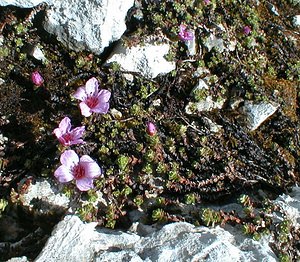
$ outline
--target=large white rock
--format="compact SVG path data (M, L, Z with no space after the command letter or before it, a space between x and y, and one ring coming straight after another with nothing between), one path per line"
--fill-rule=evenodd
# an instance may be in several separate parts
M30 8L38 5L42 3L46 3L51 4L52 0L0 0L0 6L4 6L11 5L23 8Z
M251 101L246 101L242 109L246 115L248 128L252 131L257 129L262 123L276 112L279 106L278 104L274 103L266 102L254 103Z
M67 261L72 262L84 262L95 261L94 258L98 252L114 248L122 249L131 246L141 238L137 235L110 230L100 229L98 233L95 229L97 222L88 223L84 223L76 216L68 215L54 228L52 235L48 240L45 247L35 261L36 262L63 262Z
M84 224L78 217L74 216L66 216L64 220L59 223L55 228L51 236L48 240L45 247L35 261L38 262L50 262L80 261L84 262L93 261L92 256L95 251L92 247L93 240L96 240L98 235L94 229L97 223L90 223Z
M84 50L88 50L97 54L102 53L105 47L109 46L110 43L119 39L126 29L125 18L128 11L134 4L134 0L120 0L116 1L106 0L53 0L52 5L47 9L44 27L48 32L56 35L58 40L68 47L76 51Z
M20 201L22 202L22 206L27 208L31 210L40 215L45 214L50 214L54 215L57 213L61 213L67 210L70 203L70 199L66 195L62 194L56 185L50 183L49 180L43 179L42 179L30 184L27 189L25 193L20 193ZM23 180L19 185L20 189L22 188L22 183L26 183L27 180Z
M102 262L109 261L119 262L124 261L138 262L145 261L171 262L200 261L216 262L251 261L261 261L262 257L266 261L276 261L276 257L268 245L255 241L244 236L241 232L237 232L238 238L228 231L220 227L213 228L201 227L196 227L191 224L183 222L175 223L166 225L161 229L144 237L133 234L120 231L104 229L95 230L96 223L83 223L77 216L66 216L64 220L57 225L43 250L35 261L37 262L50 261L60 262L67 261L73 262L92 261Z
M160 74L164 74L168 73L176 68L175 62L169 62L163 57L168 54L170 48L168 44L155 44L145 43L144 45L140 45L129 47L125 47L124 43L119 43L114 50L111 56L105 63L109 64L116 61L124 71L135 72L139 73L145 77L150 79L154 78Z

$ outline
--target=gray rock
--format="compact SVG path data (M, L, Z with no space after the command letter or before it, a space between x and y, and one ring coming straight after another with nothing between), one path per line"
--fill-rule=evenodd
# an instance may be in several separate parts
M43 52L41 48L37 46L28 46L27 50L26 50L28 54L29 55L38 60L44 63L48 62L47 61L46 57L45 57Z
M194 88L191 93L191 96L194 97L197 102L189 102L185 108L185 112L188 114L193 114L199 112L211 111L215 109L221 109L223 106L225 102L225 98L224 98L220 96L216 99L209 95L209 87L210 83L213 78L212 76L208 76L203 79L199 79L198 83Z
M23 256L22 257L18 257L12 258L6 261L9 262L28 262L30 261L26 258L28 257Z
M112 42L120 39L120 38L126 29L125 18L128 11L134 4L134 0L122 0L118 1L100 0L67 0L63 1L59 0L53 0L53 2L46 12L44 27L48 32L56 35L58 40L60 41L68 47L76 51L84 50L88 50L97 54L101 54L105 48Z
M80 261L84 262L93 261L92 258L95 251L92 247L93 247L93 241L97 239L99 240L97 232L94 230L97 223L90 223L84 224L78 217L74 216L66 216L63 221L62 221L57 225L52 233L52 236L48 240L45 247L36 259L35 262L51 262Z
M79 261L130 261L134 262L147 261L159 261L163 262L168 261L180 262L191 261L211 261L215 262L222 261L244 261L259 260L263 258L267 261L276 261L276 257L268 245L263 245L259 242L252 240L237 232L239 238L222 228L218 227L212 229L205 227L196 227L191 224L183 222L175 223L166 225L161 229L144 237L119 231L105 229L95 230L96 223L83 223L77 216L66 216L64 220L57 225L43 250L35 261L37 262L48 261L70 261L74 262Z
M223 52L225 49L224 42L223 39L219 38L218 38L212 33L211 33L204 42L204 44L208 50L209 51L211 51L213 47L214 48L218 51L221 52Z
M193 38L195 39L189 41L185 41L185 44L187 48L188 54L190 56L191 56L195 55L197 50L196 49L196 38ZM193 34L195 35L195 33L193 30Z
M248 128L252 131L257 129L262 123L276 112L279 107L279 105L275 103L265 102L261 102L256 104L250 101L246 101L243 107L242 106L242 111L246 114L247 120L247 124Z
M51 185L49 181L50 180L42 179L30 184L27 189L25 193L20 193L20 201L22 202L22 206L27 208L32 211L38 215L48 214L55 215L56 213L60 213L68 209L70 201L68 197L61 193L59 189L55 185ZM26 183L28 179L20 182L19 188L22 188L22 183Z
M63 262L67 261L74 262L78 261L83 262L94 261L94 257L101 251L104 252L109 249L126 249L130 247L140 239L140 237L136 235L105 229L101 229L97 232L95 229L97 223L84 223L76 216L68 215L55 228L52 233L52 235L48 240L45 247L35 261L36 262L41 262L43 261L48 262L52 261L59 262ZM109 257L113 252L115 251L111 251L107 253ZM98 260L101 261L110 261L112 260ZM99 256L101 259L101 253Z
M169 62L163 57L168 54L170 48L168 44L154 44L146 43L143 45L139 45L130 47L126 47L123 43L119 43L115 49L112 54L106 62L107 65L113 62L117 62L123 70L131 72L135 72L139 73L145 77L150 79L154 78L160 74L166 74L175 69L176 67L175 62Z
M268 2L268 7L269 9L274 15L279 16L278 10L276 6Z
M130 251L120 250L122 251L109 252L111 251L105 251L100 254L96 257L94 261L97 262L108 262L112 261L121 262L143 262L144 260L137 254L133 251L128 250Z
M300 15L295 15L297 16L294 16L292 21L294 26L296 27L300 27Z
M294 187L292 191L289 195L284 194L278 197L273 203L280 207L281 213L282 211L285 215L283 216L277 213L274 214L275 218L280 221L287 219L291 221L294 227L299 228L300 228L300 187Z
M50 3L53 1L51 0L0 0L0 6L14 5L15 6L23 8L30 8L38 5L42 3Z

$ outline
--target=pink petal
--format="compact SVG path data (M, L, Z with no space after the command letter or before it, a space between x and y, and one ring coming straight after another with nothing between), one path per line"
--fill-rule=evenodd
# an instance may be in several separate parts
M62 119L59 125L59 129L60 129L62 133L66 133L70 131L71 129L71 121L68 117L64 117L66 118Z
M59 142L63 145L66 146L70 146L70 142L68 141L66 141L66 140L62 135L59 139L58 137Z
M86 100L87 96L86 92L84 88L85 87L79 87L75 93L74 92L73 97L76 97L74 98L81 100L79 101L83 101Z
M91 110L92 112L106 114L108 112L109 108L109 103L99 103L92 109Z
M92 114L91 109L85 104L87 103L81 102L79 105L81 110L81 114L86 117L88 117Z
M185 31L186 27L186 25L180 25L179 29L181 33L182 32Z
M53 132L58 139L60 139L63 134L63 133L60 128L55 128Z
M67 150L61 155L60 160L61 164L67 167L67 168L71 168L78 164L79 162L79 158L75 151L71 150Z
M97 163L91 158L87 155L85 155L80 158L80 165L84 167L85 171L85 176L91 178L96 178L100 176L102 172L101 173L101 169Z
M71 141L70 140L69 145L73 145L80 144L84 143L84 140L82 139L75 139Z
M96 96L98 93L98 80L94 77L93 77L87 81L85 87L86 94L89 96Z
M82 127L77 127L72 130L71 131L70 133L72 137L74 140L78 139L82 137L85 131L85 126L80 126Z
M61 167L58 167L54 173L54 175L58 180L59 182L64 183L68 182L72 180L73 180L73 176L71 170L67 167L63 165L59 166Z
M109 90L101 89L98 95L98 97L99 101L104 102L108 102L111 96L111 92Z
M81 179L76 180L76 184L77 188L81 191L86 191L90 189L94 188L93 181L93 179L91 178L86 177Z

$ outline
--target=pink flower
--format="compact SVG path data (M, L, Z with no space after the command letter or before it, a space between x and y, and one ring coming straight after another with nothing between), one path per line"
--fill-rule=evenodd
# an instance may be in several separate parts
M151 136L154 136L155 135L157 131L156 127L152 122L148 122L147 125L146 129L147 133Z
M251 28L249 26L245 26L244 25L243 30L244 35L249 35L251 31Z
M94 187L93 183L93 179L97 178L102 174L101 169L95 161L88 155L84 155L79 159L78 155L72 150L67 150L60 156L60 161L62 165L58 167L54 173L54 175L60 183L70 182L71 180L75 180L77 188L81 191L86 191Z
M204 0L204 2L207 6L210 2L210 0Z
M84 142L81 138L85 131L85 126L77 127L71 130L71 122L69 118L67 117L63 118L60 123L58 128L54 129L53 133L54 133L62 145L67 146L84 143Z
M180 25L179 30L179 35L178 33L179 38L183 41L189 41L194 39L194 33L191 31L189 31L185 28L188 28L184 25Z
M44 81L43 77L41 75L38 71L34 71L33 73L32 71L31 78L31 79L34 85L38 87L42 85L43 85Z
M85 86L82 86L78 88L74 95L75 98L81 100L79 101L83 101L79 104L81 110L81 114L86 117L90 116L93 112L98 113L104 114L108 112L109 106L109 100L111 95L110 91L104 89L98 90L98 83L97 79L93 77L86 82Z

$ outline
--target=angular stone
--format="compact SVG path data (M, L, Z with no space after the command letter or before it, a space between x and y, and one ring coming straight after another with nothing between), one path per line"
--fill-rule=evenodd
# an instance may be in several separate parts
M176 67L175 62L169 62L163 57L168 54L170 48L168 44L153 44L145 43L144 45L140 45L129 47L125 47L125 44L119 43L108 60L107 59L106 64L109 64L113 62L117 62L123 70L131 72L135 72L139 73L145 77L150 79L154 78L160 74L166 74L175 69Z
M114 41L119 40L126 29L125 18L129 9L133 6L135 0L121 0L117 1L101 0L53 0L53 4L46 10L46 17L44 25L45 30L56 35L58 40L68 47L76 51L84 50L88 50L96 54L100 54L103 52L104 48Z
M296 15L294 16L292 22L293 20L293 25L296 27L300 27L300 15Z
M8 260L5 262L28 262L30 261L26 258L28 257L23 256L21 257L15 257Z
M20 198L23 207L27 207L29 210L33 210L37 214L48 214L55 215L56 213L61 214L63 211L68 209L70 201L68 197L61 193L55 185L51 185L49 181L50 180L42 179L30 184L25 193L20 193ZM22 181L25 183L27 181Z
M52 233L52 236L48 240L44 248L35 261L38 262L43 262L54 261L58 262L73 261L71 262L80 261L93 261L92 257L95 251L92 247L93 245L93 241L97 239L98 234L95 230L96 223L89 223L85 224L76 216L66 216L55 228Z
M278 205L282 211L286 214L284 217L278 217L278 214L274 216L278 218L276 219L282 221L287 219L292 222L293 226L297 228L300 228L300 187L294 187L289 195L284 194L278 197L274 202L274 204Z
M108 253L109 258L116 250L127 249L133 246L141 238L137 235L102 228L97 231L95 228L97 224L96 222L88 223L84 223L78 218L80 217L68 215L54 228L52 235L48 240L44 248L35 261L36 262L45 262L52 261L61 262L70 261L74 262L91 261L95 261L94 257L101 251L111 250ZM99 261L111 261L109 260L101 260L101 254ZM121 253L119 257L123 257Z
M42 3L46 3L51 4L52 0L0 0L0 6L4 6L11 5L23 8L30 8L38 5Z
M222 53L225 49L224 43L223 39L219 38L218 38L213 34L211 33L208 38L204 41L204 45L207 47L208 51L210 51L214 48L218 51Z
M279 105L275 103L263 102L258 103L256 104L250 101L246 101L242 109L246 115L247 119L247 124L248 128L252 131L257 129L262 123L276 112L279 107Z
M199 112L211 111L215 109L221 109L223 106L225 102L225 98L222 98L221 96L217 99L213 99L213 98L210 94L209 96L207 91L206 93L205 90L209 90L209 84L211 77L208 76L203 79L199 79L198 83L194 88L191 93L191 96L198 100L197 102L189 102L185 108L185 112L188 114L193 114ZM197 98L197 93L201 92L203 93L203 97Z

